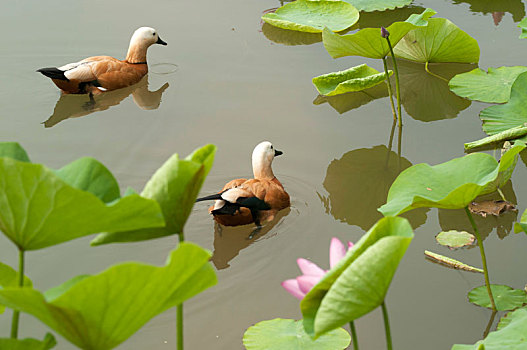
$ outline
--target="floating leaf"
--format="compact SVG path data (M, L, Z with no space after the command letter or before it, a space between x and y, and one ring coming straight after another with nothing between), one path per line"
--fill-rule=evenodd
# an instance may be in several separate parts
M289 319L272 319L274 320L262 321L248 328L243 337L243 343L247 350L281 350L285 349L290 350L344 350L350 344L351 338L348 332L341 328L336 329L323 335L314 341L304 330L301 320L297 321Z
M166 226L161 228L136 230L131 232L116 232L99 234L90 244L97 245L118 242L132 242L146 240L181 233L203 183L212 166L216 149L215 145L207 145L196 150L184 159L179 159L177 153L168 159L155 173L147 183L141 194L142 197L153 199L159 203L165 219Z
M448 20L443 18L431 18L427 26L420 27L410 32L395 46L394 51L395 55L401 58L424 63L427 62L444 63L448 62L465 63L478 63L480 52L477 41Z
M450 268L462 270L472 272L484 273L484 270L469 265L448 257L435 253L425 250L424 255L431 261L436 262L442 265Z
M266 38L276 43L290 46L301 45L309 45L323 41L321 33L312 33L302 32L284 29L276 27L267 23L263 23L262 28L262 32Z
M345 35L334 34L330 29L325 29L322 33L324 46L330 55L334 58L349 56L359 56L380 59L384 58L390 51L386 39L381 38L381 28L365 28L353 34ZM426 26L428 18L437 13L433 10L427 9L419 15L412 15L404 22L396 22L386 28L390 34L389 38L392 45L396 45L408 32L420 26Z
M370 12L373 11L383 11L389 9L394 9L399 7L403 7L408 5L413 1L411 0L352 0L344 0L350 3L360 11Z
M507 201L501 200L487 200L489 201L475 202L471 202L469 205L469 210L473 213L485 217L488 215L500 216L500 215L509 211L515 211L517 210L515 205Z
M527 308L522 308L508 314L500 320L497 331L490 332L486 338L473 345L459 345L457 344L452 347L452 350L524 350L527 345L527 337L525 336L527 333Z
M343 1L332 1L320 0L316 1L306 0L298 0L287 4L279 8L273 13L267 13L261 17L264 21L274 26L285 29L304 32L317 33L321 32L326 26L329 30L338 32L350 27L359 20L359 13L357 9L348 3Z
M519 75L512 85L510 97L509 101L505 104L488 107L480 112L480 117L483 122L483 130L489 135L493 135L515 127L524 126L527 121L527 72L526 72Z
M511 88L518 75L527 71L527 67L521 66L510 67L488 68L488 73L481 69L477 68L469 72L456 75L449 82L450 89L459 96L474 100L491 103L504 103L508 101L511 93Z
M76 279L50 293L43 294L31 288L12 288L0 290L0 302L12 308L31 314L78 347L91 350L109 350L123 342L153 317L179 304L215 284L216 280L214 269L209 263L210 253L191 243L183 242L171 253L165 267L158 267L137 263L125 263L114 266L97 275Z
M495 303L498 311L504 311L513 310L527 303L527 293L523 290L517 290L505 285L497 285L491 284L491 288ZM468 294L469 301L476 305L487 308L491 308L491 303L487 291L486 286L481 286L471 290Z
M18 279L18 272L11 268L11 267L0 262L0 291L2 288L17 287L19 282ZM24 276L24 286L32 287L32 281L26 276ZM5 311L4 305L0 304L0 315Z
M338 95L344 93L364 90L374 86L382 82L386 79L386 73L381 73L365 64L364 64L347 69L348 70L336 72L319 76L312 79L313 83L321 95L330 96ZM390 77L393 73L390 69L389 73Z
M38 340L30 338L24 339L0 338L0 349L5 350L47 350L51 349L56 346L56 341L52 334L47 333L43 341Z
M520 221L520 222L515 223L514 228L514 232L517 233L522 232L522 231L527 234L527 209L522 215Z
M338 264L331 269L305 297L300 304L306 332L312 336L319 336L333 329L337 328L370 312L382 304L398 265L413 237L413 232L408 220L398 217L387 217L380 220L362 237Z
M465 231L449 230L451 231L444 231L439 233L436 237L436 241L440 244L447 247L452 248L458 248L474 244L475 239L474 235L473 235Z
M16 142L0 142L0 157L7 157L15 159L24 162L30 162L29 158L26 151L22 148L20 144Z
M520 39L524 39L527 38L527 18L526 16L518 25L518 27L520 27L522 31L519 37Z
M433 207L449 209L457 209L464 208L478 196L493 192L509 180L516 163L519 154L526 146L521 142L517 141L514 146L504 155L499 163L490 155L482 153L474 153L434 166L423 163L412 166L401 173L391 187L388 194L387 203L380 207L379 211L385 215L398 215L412 209L420 207Z
M327 102L332 107L340 114L342 114L348 111L358 108L371 102L372 101L388 96L388 91L385 85L380 84L362 91L352 92L344 94L332 96L326 96L318 95L313 102L314 105L319 105Z

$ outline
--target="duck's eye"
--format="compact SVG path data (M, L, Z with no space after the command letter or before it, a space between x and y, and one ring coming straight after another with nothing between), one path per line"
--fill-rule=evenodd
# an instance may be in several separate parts
M272 144L270 147L271 151L273 148Z
M153 36L155 36L155 32L154 31Z

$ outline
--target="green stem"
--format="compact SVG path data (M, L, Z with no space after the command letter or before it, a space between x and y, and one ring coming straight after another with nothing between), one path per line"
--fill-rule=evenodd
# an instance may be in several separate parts
M493 311L490 318L487 326L485 332L484 330L483 338L486 338L489 333L494 321L495 317L497 313L497 311Z
M485 278L485 282L490 301L491 301L491 306L493 311L497 311L490 284L488 271L486 257L482 240L474 220L468 208L469 207L465 207L465 211L473 228L478 244L480 251Z
M505 196L500 188L497 188L497 190L501 197L503 201L507 201L506 200Z
M183 320L183 303L182 303L178 305L177 306L177 321L176 319L177 325L177 350L183 350L184 346L184 341ZM179 238L179 243L184 242L184 235L183 230L182 232L178 234Z
M24 267L25 263L24 256L24 251L20 249L19 250L19 261L18 282L18 286L22 288L24 285ZM16 339L17 339L18 335L18 328L19 324L20 312L14 309L13 313L11 331L11 338Z
M426 62L425 64L425 68L426 72L433 76L446 82L447 84L449 81L449 80L438 75L434 73L429 70L428 65L429 62Z
M390 79L388 72L387 62L386 61L386 57L383 57L382 59L383 61L386 78L385 82L386 82L390 100L391 104L392 113L393 115L394 121L397 120L397 116L395 111L395 107L393 98L393 94L391 86Z
M390 328L388 315L386 305L384 301L383 301L381 305L382 310L383 314L385 329L386 336L387 350L392 350L392 342Z
M398 70L397 64L393 50L391 43L388 37L386 39L389 47L393 62L394 67L394 71L396 82L396 87L397 107L399 125L402 126L401 102L400 95L400 88Z
M352 337L353 347L354 350L359 350L359 347L357 335L354 323L354 321L352 321L348 324L350 324L350 328Z

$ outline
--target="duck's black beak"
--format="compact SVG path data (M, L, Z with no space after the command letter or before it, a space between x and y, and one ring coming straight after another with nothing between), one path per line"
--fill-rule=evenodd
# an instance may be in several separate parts
M275 155L275 157L283 154L283 152L278 150L275 150L274 157Z
M165 46L168 44L159 37L158 38L158 39L156 43L157 44L165 45Z

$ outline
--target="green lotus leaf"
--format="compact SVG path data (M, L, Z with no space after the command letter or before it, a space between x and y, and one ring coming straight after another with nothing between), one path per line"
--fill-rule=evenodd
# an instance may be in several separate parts
M492 283L491 288L496 305L497 311L506 311L513 310L527 304L527 293L523 290L514 289L505 285L493 285ZM487 291L486 286L481 286L471 290L468 294L468 298L470 302L476 305L487 308L491 308L491 303Z
M142 229L133 231L121 232L115 231L98 235L90 244L97 245L118 242L132 242L153 239L170 235L181 233L191 211L200 189L212 166L216 149L215 145L207 145L196 150L184 159L180 159L176 153L164 163L154 174L144 187L140 196L155 200L159 203L167 226L153 229Z
M385 85L380 84L373 87L360 91L331 96L326 96L318 95L313 102L314 105L320 105L327 102L332 107L340 114L367 104L372 101L385 97L388 97L388 91Z
M0 230L15 244L22 250L34 250L43 248L95 233L107 231L122 231L147 227L157 227L165 225L159 206L155 201L135 195L124 197L119 200L106 204L93 194L73 187L65 182L53 171L42 165L18 161L12 158L2 157L0 161ZM106 185L98 185L93 188L100 189Z
M51 349L56 346L56 341L52 334L47 333L45 337L42 341L35 339L30 338L24 339L0 338L0 349L5 350L47 350Z
M449 82L450 89L459 96L474 100L491 103L504 103L508 101L511 93L511 88L518 75L527 71L527 67L521 66L512 67L488 68L488 73L479 68L477 68L469 72L456 75Z
M17 287L19 282L18 273L13 268L0 262L0 291L2 288ZM26 276L24 276L24 286L32 287L32 281ZM0 315L5 311L5 306L0 303Z
M471 234L465 231L449 230L451 231L443 231L439 233L436 237L436 241L440 244L447 247L452 248L458 248L474 244L475 239L474 235Z
M514 232L516 233L523 232L527 234L527 209L522 215L520 221L520 222L515 223L514 228Z
M527 339L525 336L527 333L527 308L521 308L508 314L500 320L497 331L490 332L485 339L479 341L473 345L461 345L457 344L452 347L452 350L525 350L527 343Z
M460 261L429 251L425 250L424 253L427 260L449 268L461 270L465 271L481 273L483 274L484 270L464 263Z
M365 64L364 64L347 69L348 70L336 72L319 76L312 79L313 83L321 95L330 96L338 95L344 93L364 90L374 86L382 82L386 79L386 73L381 73ZM393 73L390 69L389 73L390 77Z
M479 60L480 50L477 41L448 20L443 18L433 18L428 20L428 25L420 27L409 32L394 48L394 52L396 56L402 58L423 63L427 62L444 63L448 62L457 63L477 63Z
M353 34L343 35L336 34L327 28L322 32L323 42L326 49L333 58L337 58L347 56L359 56L380 59L384 58L390 51L386 39L382 38L380 28L365 28ZM430 17L437 13L433 10L427 9L418 15L413 14L404 22L396 22L389 26L387 29L390 34L389 38L392 46L396 45L408 32L421 26L426 26Z
M7 157L15 159L24 162L30 162L30 160L26 152L19 143L15 142L0 142L0 157Z
M293 350L344 350L350 344L351 338L348 332L341 328L336 329L323 335L314 341L304 330L301 320L299 321L288 319L272 319L274 320L262 321L248 328L243 337L243 343L247 350L278 350L282 349Z
M284 29L273 26L267 23L263 23L261 30L265 37L275 43L289 46L304 45L309 45L317 43L322 41L322 37L321 33L314 33L302 32Z
M520 152L526 147L524 143L517 141L513 147L503 155L502 160L498 163L492 156L482 153L474 153L434 166L423 163L415 165L403 171L393 183L388 194L387 203L380 207L379 211L385 215L398 215L412 209L423 207L433 207L449 209L459 209L465 207L478 196L493 192L499 187L504 185L510 178Z
M351 4L355 7L360 11L370 12L373 11L383 11L389 9L393 9L406 6L410 4L413 0L353 0L344 0Z
M522 31L519 37L520 39L524 39L527 38L527 17L520 21L520 22L518 25L518 27L520 27Z
M217 282L213 267L209 262L211 254L195 244L183 242L170 254L165 267L159 267L133 262L116 265L94 276L77 278L52 292L43 294L32 288L11 288L0 290L0 302L10 307L32 315L71 342L80 348L88 350L109 350L123 342L155 316L181 303L213 285Z
M298 0L287 4L279 8L273 13L268 13L262 16L262 20L274 26L285 29L313 33L319 33L326 27L333 31L341 31L350 27L358 21L359 17L359 13L357 9L347 2L341 1L333 1L319 0L315 1L307 0Z
M515 127L523 126L527 121L527 72L526 72L519 75L512 85L509 102L503 104L489 107L480 112L480 117L483 122L483 130L489 135L493 135Z
M300 304L306 332L312 336L319 336L333 329L337 328L370 312L382 304L398 265L413 237L413 232L408 220L400 217L385 217L378 221L355 245L337 265L332 268L304 298Z

